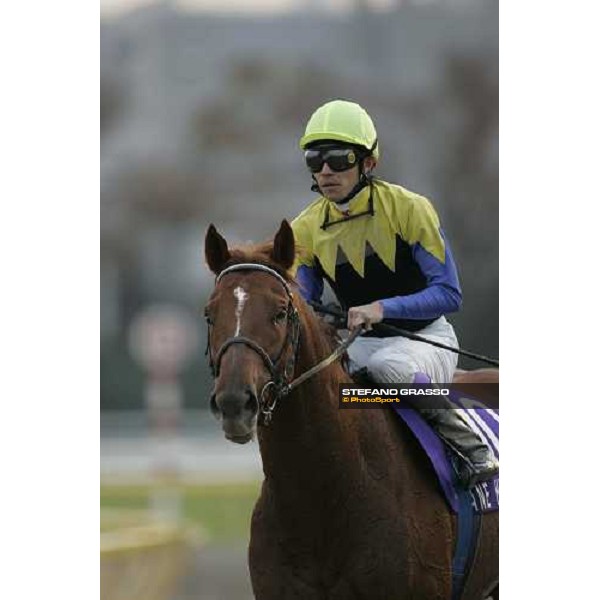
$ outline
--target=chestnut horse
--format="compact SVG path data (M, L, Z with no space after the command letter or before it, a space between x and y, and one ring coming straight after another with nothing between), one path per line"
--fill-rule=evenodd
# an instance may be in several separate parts
M406 426L392 410L338 410L338 384L351 381L338 360L278 397L288 381L302 374L329 355L335 347L332 336L301 297L289 273L295 255L293 231L285 220L271 244L232 249L211 224L205 240L206 261L218 280L205 310L209 328L208 350L216 381L209 405L222 424L226 439L242 444L258 437L265 479L252 516L249 562L252 585L256 600L449 600L451 596L451 563L456 537L456 519L445 502L428 459ZM480 542L461 599L498 598L498 513L483 515ZM265 415L273 420L265 427Z

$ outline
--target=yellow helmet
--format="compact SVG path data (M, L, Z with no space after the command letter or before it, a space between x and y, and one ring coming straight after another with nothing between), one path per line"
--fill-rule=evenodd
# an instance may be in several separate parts
M312 143L323 140L335 140L360 146L366 149L377 159L379 155L376 129L370 116L359 104L343 100L335 100L327 103L318 108L309 119L304 135L300 140L300 146L303 150Z

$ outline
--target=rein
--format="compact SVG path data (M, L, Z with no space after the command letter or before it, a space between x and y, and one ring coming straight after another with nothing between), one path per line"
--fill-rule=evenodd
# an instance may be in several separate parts
M391 325L383 323L373 323L372 328L377 331L386 332L396 336L404 337L432 345L452 352L464 356L499 367L499 362L500 361L459 348L446 345L440 342L434 341L419 335ZM347 321L347 312L340 309L322 305L321 303L309 301L314 310L323 314L327 314Z
M276 357L272 359L260 345L251 339L244 336L233 336L227 339L221 346L213 359L210 347L211 322L208 322L208 333L206 353L209 358L209 363L213 377L217 377L219 373L221 360L226 351L235 344L243 344L257 353L261 358L272 378L263 386L259 396L259 407L265 425L269 425L272 419L272 414L279 399L287 395L302 383L334 362L339 359L356 337L362 332L359 328L345 340L327 357L296 378L290 381L293 375L299 345L300 329L300 320L298 311L293 302L294 297L288 282L274 269L258 263L241 263L229 267L220 272L215 281L215 287L225 275L238 271L260 271L275 277L283 286L288 297L287 316L288 327L284 343ZM292 351L282 371L278 371L277 366L288 346ZM266 392L273 387L271 401L266 400Z

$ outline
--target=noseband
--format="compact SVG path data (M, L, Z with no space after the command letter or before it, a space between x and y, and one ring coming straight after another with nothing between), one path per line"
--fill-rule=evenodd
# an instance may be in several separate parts
M279 398L288 394L290 390L289 384L293 373L299 344L300 322L298 311L293 303L293 294L287 281L274 269L258 263L240 263L227 268L220 272L216 279L215 286L219 283L224 276L230 273L238 271L258 271L266 273L275 278L282 284L288 297L288 305L286 310L287 320L286 338L282 347L275 358L271 358L267 352L257 343L251 339L244 336L233 336L227 339L221 346L213 359L210 347L210 340L211 326L209 322L208 326L207 354L213 377L218 377L223 356L230 347L236 344L242 344L250 348L259 355L270 374L271 378L262 388L259 399L259 408L264 420L264 424L268 425L272 418L272 413ZM278 365L285 351L289 346L292 350L283 368L278 370ZM271 401L266 400L266 391L273 387Z

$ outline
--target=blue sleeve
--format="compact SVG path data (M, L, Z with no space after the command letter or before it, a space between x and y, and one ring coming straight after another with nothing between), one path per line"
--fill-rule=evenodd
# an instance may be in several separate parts
M426 279L426 288L416 293L404 296L398 296L382 300L384 312L384 318L401 319L428 319L437 318L445 314L458 311L462 302L462 295L455 263L448 242L444 238L445 254L445 260L443 264L417 242L412 248L413 257L419 266ZM444 237L441 228L439 233Z
M324 287L323 279L315 268L309 267L305 265L300 265L297 270L295 278L299 286L300 292L303 298L307 301L320 302Z

